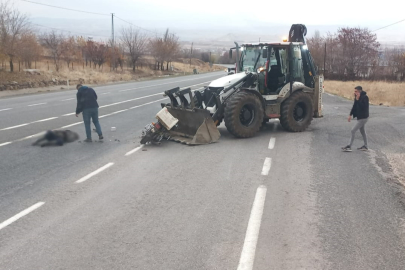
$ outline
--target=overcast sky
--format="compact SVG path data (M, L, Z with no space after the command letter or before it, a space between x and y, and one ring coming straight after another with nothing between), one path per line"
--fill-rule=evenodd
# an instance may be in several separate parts
M391 23L405 19L405 1L395 0L376 1L354 0L324 1L326 0L300 1L293 0L287 1L230 1L208 0L201 1L157 0L145 1L127 0L32 0L40 3L93 12L109 14L113 11L117 16L147 29L162 31L166 26L180 33L188 31L201 30L203 35L209 35L210 31L215 35L219 36L231 33L236 35L240 32L254 32L258 29L263 30L267 26L276 31L273 27L279 25L284 26L277 35L288 30L288 26L294 23L302 23L307 25L310 31L314 28L324 28L342 26L354 26L367 27L373 30ZM78 28L75 24L80 23L80 31L91 31L101 35L109 35L111 20L108 16L103 16L81 13L38 5L20 0L12 0L17 8L31 17L33 21L47 26L68 28L73 31ZM393 36L398 35L396 39L405 41L405 21L395 26L376 32L380 36ZM117 28L126 24L116 19Z

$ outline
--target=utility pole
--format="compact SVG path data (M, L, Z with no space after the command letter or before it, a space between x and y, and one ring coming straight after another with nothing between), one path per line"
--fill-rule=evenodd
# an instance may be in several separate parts
M112 23L112 31L111 29L112 33L112 61L111 66L112 64L112 69L114 72L115 68L115 54L114 37L114 13L111 13L112 17L111 15Z
M190 56L190 67L191 65L191 60L193 52L193 41L191 45Z

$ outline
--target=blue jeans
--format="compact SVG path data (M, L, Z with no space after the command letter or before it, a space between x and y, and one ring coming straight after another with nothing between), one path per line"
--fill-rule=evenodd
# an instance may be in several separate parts
M98 108L90 108L88 109L84 109L83 112L83 119L85 127L87 139L91 139L91 118L95 126L97 132L100 137L102 134L101 128L99 123L98 114Z

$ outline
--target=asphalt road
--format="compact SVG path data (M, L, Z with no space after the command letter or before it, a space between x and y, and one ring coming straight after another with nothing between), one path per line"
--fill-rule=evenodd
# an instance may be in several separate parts
M49 129L65 127L85 136L82 119L74 116L75 90L10 98L0 100L0 269L253 269L405 269L405 201L402 187L389 162L389 154L404 153L405 109L372 106L368 130L371 152L342 153L339 148L348 142L352 124L345 120L352 102L324 94L324 118L314 120L310 128L304 133L290 133L283 131L278 121L272 119L254 139L236 139L227 132L224 124L219 127L222 137L218 143L204 146L190 147L172 142L139 148L139 136L144 126L153 120L160 107L161 92L177 86L197 89L225 73L216 73L99 87L94 88L99 96L101 124L106 141L89 143L76 142L60 147L39 148L30 145L36 138L31 136ZM361 141L356 139L355 146L361 146Z

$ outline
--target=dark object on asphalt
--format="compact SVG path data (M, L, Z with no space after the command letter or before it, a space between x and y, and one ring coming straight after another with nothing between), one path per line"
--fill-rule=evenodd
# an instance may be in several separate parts
M363 146L359 148L357 148L357 150L364 151L368 151L368 147L367 146Z
M79 139L79 135L76 133L72 131L68 130L48 130L43 137L42 137L36 141L32 144L33 146L38 145L42 147L49 146L61 146L65 143L67 143L75 141Z

